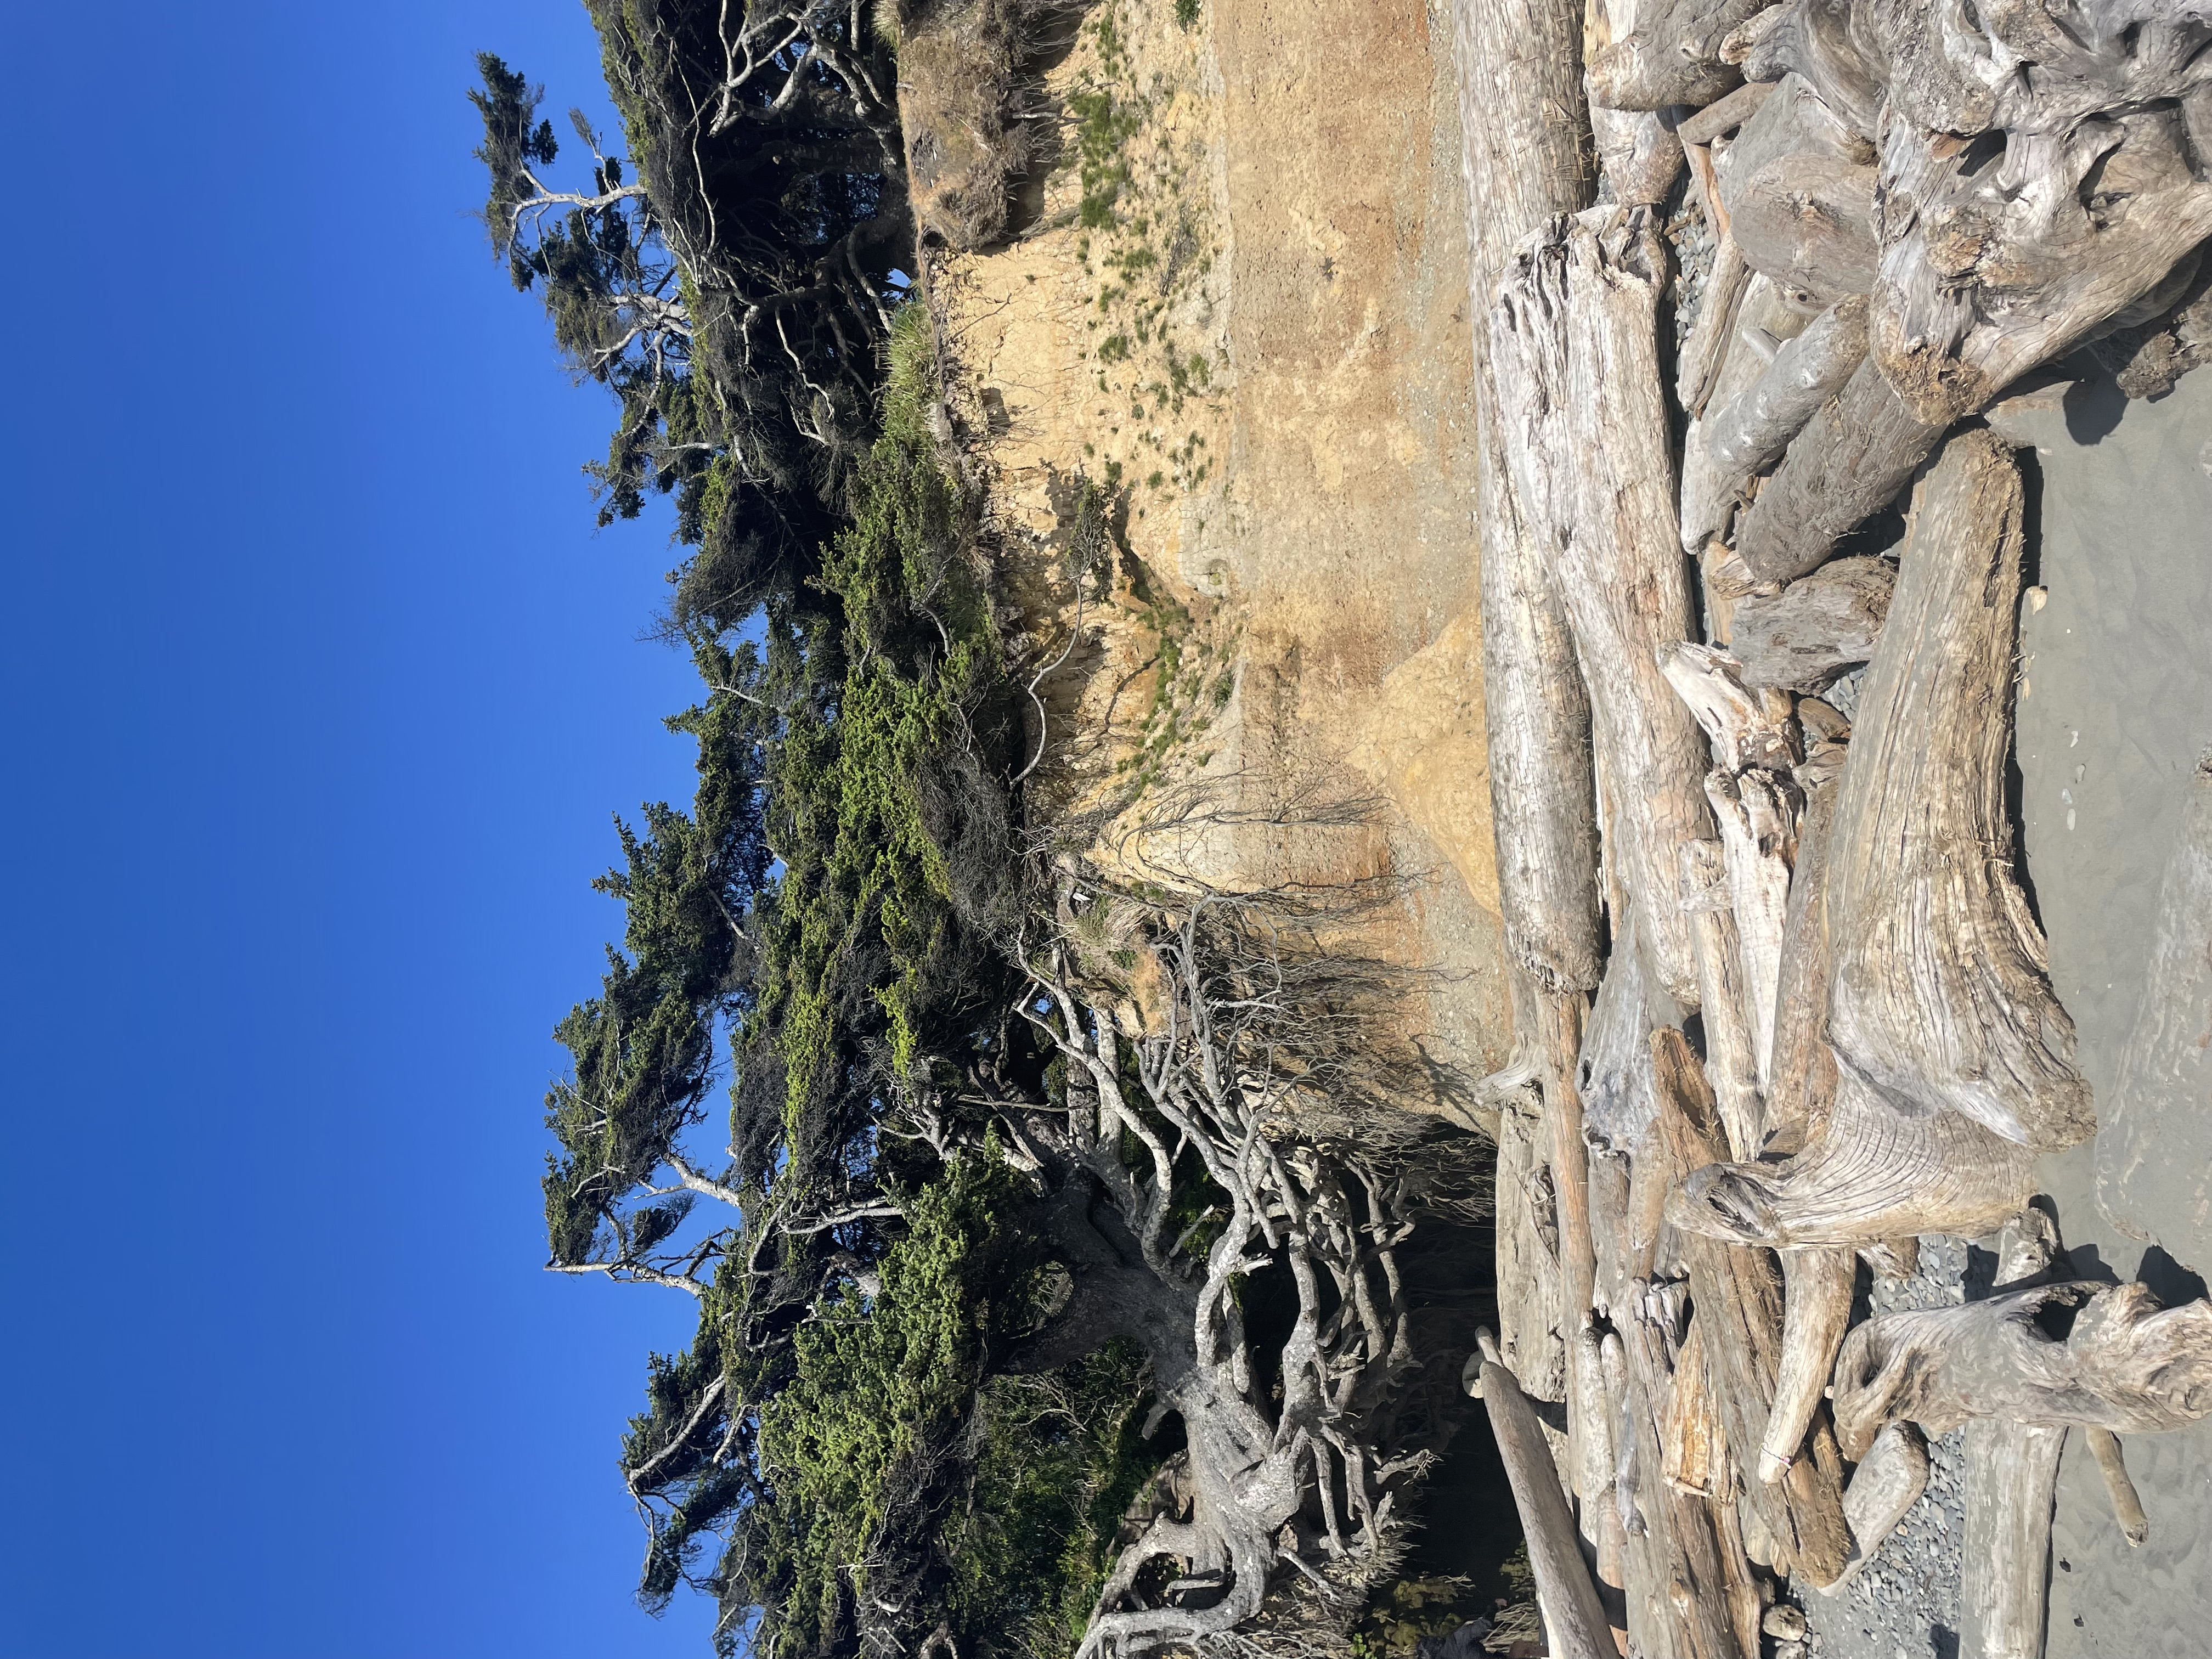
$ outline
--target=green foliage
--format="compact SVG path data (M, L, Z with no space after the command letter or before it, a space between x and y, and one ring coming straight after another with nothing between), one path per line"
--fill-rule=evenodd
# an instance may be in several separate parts
M1178 26L1187 33L1193 28L1200 19L1200 0L1175 0L1174 15Z

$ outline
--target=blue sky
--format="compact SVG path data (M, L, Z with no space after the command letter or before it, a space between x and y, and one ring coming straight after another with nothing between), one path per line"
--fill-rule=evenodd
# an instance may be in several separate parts
M615 854L609 811L689 793L689 756L657 720L687 700L684 662L638 638L672 558L662 524L594 533L580 461L603 448L611 406L562 376L535 304L510 290L477 224L471 53L488 46L548 86L550 110L605 107L593 35L574 0L211 7L121 3L102 8L6 5L0 73L15 142L4 453L10 466L0 664L8 733L4 977L6 1430L0 1652L18 1659L635 1656L705 1652L703 1608L648 1620L628 1600L640 1541L615 1472L615 1434L638 1398L645 1350L686 1339L684 1297L545 1276L536 1185L553 1020L592 986L620 912L585 884Z

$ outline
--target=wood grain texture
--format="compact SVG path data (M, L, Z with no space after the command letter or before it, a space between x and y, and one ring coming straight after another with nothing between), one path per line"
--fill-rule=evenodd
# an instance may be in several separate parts
M1607 781L1609 821L1602 826L1610 860L1644 926L1653 969L1664 988L1686 1006L1697 1001L1695 967L1686 925L1673 903L1677 845L1710 834L1710 814L1703 797L1704 745L1694 722L1666 686L1657 653L1688 636L1692 616L1686 567L1677 544L1672 450L1656 356L1656 308L1667 268L1652 217L1642 211L1602 209L1554 222L1518 250L1490 321L1503 405L1509 413L1505 449L1523 509L1550 557L1590 696L1599 775Z
M1870 660L1887 617L1896 580L1896 568L1880 557L1857 556L1835 560L1784 587L1778 595L1745 595L1735 606L1729 646L1747 684L1809 691L1822 689L1849 667Z

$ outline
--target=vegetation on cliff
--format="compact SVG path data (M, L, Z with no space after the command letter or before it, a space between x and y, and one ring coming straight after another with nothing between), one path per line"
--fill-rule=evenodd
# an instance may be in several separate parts
M1468 1215L1480 1183L1464 1139L1441 1146L1393 1106L1402 1058L1377 1036L1405 978L1343 946L1341 930L1394 887L1234 891L1127 878L1090 858L1098 815L1137 808L1154 829L1199 830L1230 808L1166 787L1156 763L1102 775L1093 812L1033 811L1037 673L1048 652L1007 626L977 494L945 439L935 328L900 273L913 254L888 41L861 9L755 5L726 39L710 7L635 0L592 8L629 143L623 154L574 116L592 188L555 188L561 144L525 78L489 54L479 61L491 236L520 289L538 294L568 362L616 394L619 422L598 479L604 519L671 496L684 554L661 629L698 668L700 700L668 723L697 742L697 796L617 824L623 861L594 884L625 905L623 946L556 1031L573 1064L549 1094L545 1211L554 1271L667 1287L696 1299L698 1333L683 1353L653 1357L621 1462L650 1539L639 1594L655 1608L687 1584L719 1601L719 1648L780 1655L1146 1652L1249 1626L1284 1567L1308 1591L1296 1620L1344 1636L1367 1588L1395 1564L1413 1486L1449 1431L1459 1350L1406 1292L1416 1217ZM1102 495L1081 491L1072 580L1112 556ZM1270 807L1285 830L1342 823L1356 808L1311 800ZM729 1091L726 1138L706 1128L717 1084Z

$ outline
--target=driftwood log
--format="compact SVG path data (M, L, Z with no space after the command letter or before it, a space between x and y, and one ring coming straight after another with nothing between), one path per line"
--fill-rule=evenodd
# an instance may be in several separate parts
M1765 1251L1692 1235L1680 1241L1710 1377L1729 1448L1749 1456L1765 1438L1782 1368L1783 1292L1778 1275ZM1842 1468L1834 1437L1816 1412L1809 1455L1796 1460L1778 1483L1751 1479L1742 1487L1744 1499L1783 1558L1815 1583L1832 1583L1850 1559L1850 1538L1841 1504ZM1653 1033L1654 1077L1660 1115L1677 1167L1686 1172L1718 1162L1725 1151L1709 1087L1683 1034L1668 1027Z
M1698 993L1689 933L1674 900L1678 846L1711 833L1702 788L1703 745L1695 724L1668 690L1658 667L1658 652L1689 635L1691 593L1677 542L1672 447L1656 355L1656 312L1666 260L1650 216L1639 210L1601 209L1553 222L1516 252L1490 321L1510 463L1524 514L1550 557L1591 699L1598 772L1611 789L1605 843L1631 903L1643 918L1654 973L1678 1002L1693 1007Z
M1668 1208L1677 1224L1765 1244L1855 1243L1922 1231L1986 1232L2018 1211L2028 1195L2033 1152L2075 1144L2094 1128L2087 1088L2073 1065L2073 1027L2045 978L2042 939L2008 867L2013 837L2002 800L2022 533L2021 483L2008 452L1988 434L1964 434L1917 490L1897 592L1864 689L1830 839L1823 893L1831 953L1827 1037L1838 1066L1833 1113L1820 1139L1778 1166L1727 1166L1695 1176Z
M1759 378L1731 401L1701 436L1728 492L1735 493L1755 474L1773 463L1826 402L1839 392L1867 355L1866 301L1856 294L1831 306L1799 336L1781 344Z
M1613 1659L1618 1650L1610 1636L1607 1615L1581 1553L1559 1479L1535 1413L1510 1370L1503 1364L1493 1337L1486 1330L1478 1334L1480 1355L1472 1365L1471 1389L1483 1398L1522 1521L1538 1594L1555 1653L1564 1659Z
M1735 603L1730 647L1746 684L1810 691L1822 689L1844 671L1870 659L1889 608L1896 578L1895 568L1881 557L1863 556L1835 560L1770 596L1747 595Z
M1845 1516L1852 1534L1852 1553L1843 1575L1832 1584L1816 1587L1827 1595L1838 1595L1878 1549L1926 1488L1929 1462L1919 1433L1909 1424L1892 1423L1883 1428L1854 1471L1844 1495Z

